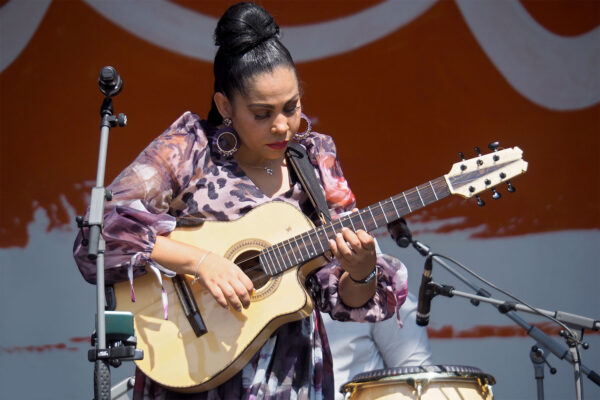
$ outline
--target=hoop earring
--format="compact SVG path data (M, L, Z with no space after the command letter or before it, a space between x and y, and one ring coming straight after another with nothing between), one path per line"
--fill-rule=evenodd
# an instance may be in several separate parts
M310 119L303 113L301 113L301 119L306 121L307 125L307 127L305 131L300 133L296 133L293 138L294 140L298 142L307 138L310 134L312 130L312 125Z
M229 118L224 118L223 121L224 127L218 130L215 134L213 138L213 143L214 147L219 154L225 157L231 157L240 148L240 143L239 136L232 126L232 120Z

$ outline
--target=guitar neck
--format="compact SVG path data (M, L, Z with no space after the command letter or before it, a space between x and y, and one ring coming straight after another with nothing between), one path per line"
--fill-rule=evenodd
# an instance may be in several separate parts
M329 250L329 239L333 239L342 228L347 227L354 231L361 229L369 232L397 220L406 215L437 201L449 196L451 193L444 177L440 177L427 183L396 195L331 222L326 223L319 227L264 249L260 254L259 258L266 274L273 276L293 267L319 257Z

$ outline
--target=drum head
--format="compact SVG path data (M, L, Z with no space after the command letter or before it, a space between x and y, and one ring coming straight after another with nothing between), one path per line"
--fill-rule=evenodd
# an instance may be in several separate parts
M486 383L492 385L496 383L495 378L491 375L485 373L478 368L470 366L452 365L427 365L423 366L413 366L382 369L361 373L354 376L351 382L357 382L370 381L387 378L398 378L402 376L429 373L435 376L453 376L457 377L478 378L482 379Z

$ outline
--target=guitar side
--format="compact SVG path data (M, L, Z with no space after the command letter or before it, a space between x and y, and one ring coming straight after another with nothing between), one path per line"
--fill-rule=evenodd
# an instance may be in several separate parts
M280 325L309 316L313 308L312 301L303 286L305 276L323 263L323 259L316 259L300 267L294 267L272 278L265 284L255 290L250 307L239 312L232 309L226 310L215 301L210 293L200 284L190 285L208 332L200 337L196 336L184 313L170 278L163 279L163 285L167 293L169 308L168 320L165 320L160 286L154 274L149 273L134 280L136 302L132 302L128 281L115 284L117 309L133 313L138 347L144 351L144 359L136 362L137 366L149 377L160 384L180 392L195 392L208 390L225 382L242 369L270 336ZM228 222L206 222L201 228L178 228L170 235L171 239L202 247L233 261L249 252L257 251L313 228L312 223L297 209L285 202L270 202L255 208L239 220Z

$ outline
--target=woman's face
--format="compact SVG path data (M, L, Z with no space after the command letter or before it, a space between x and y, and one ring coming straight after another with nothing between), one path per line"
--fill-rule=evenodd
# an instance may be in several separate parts
M298 82L294 71L291 67L281 66L270 72L258 74L249 79L246 90L246 96L236 92L231 102L227 102L224 116L228 116L232 119L233 127L239 135L241 140L241 145L235 157L243 162L261 165L269 161L283 157L288 143L298 131L301 120L301 105Z

